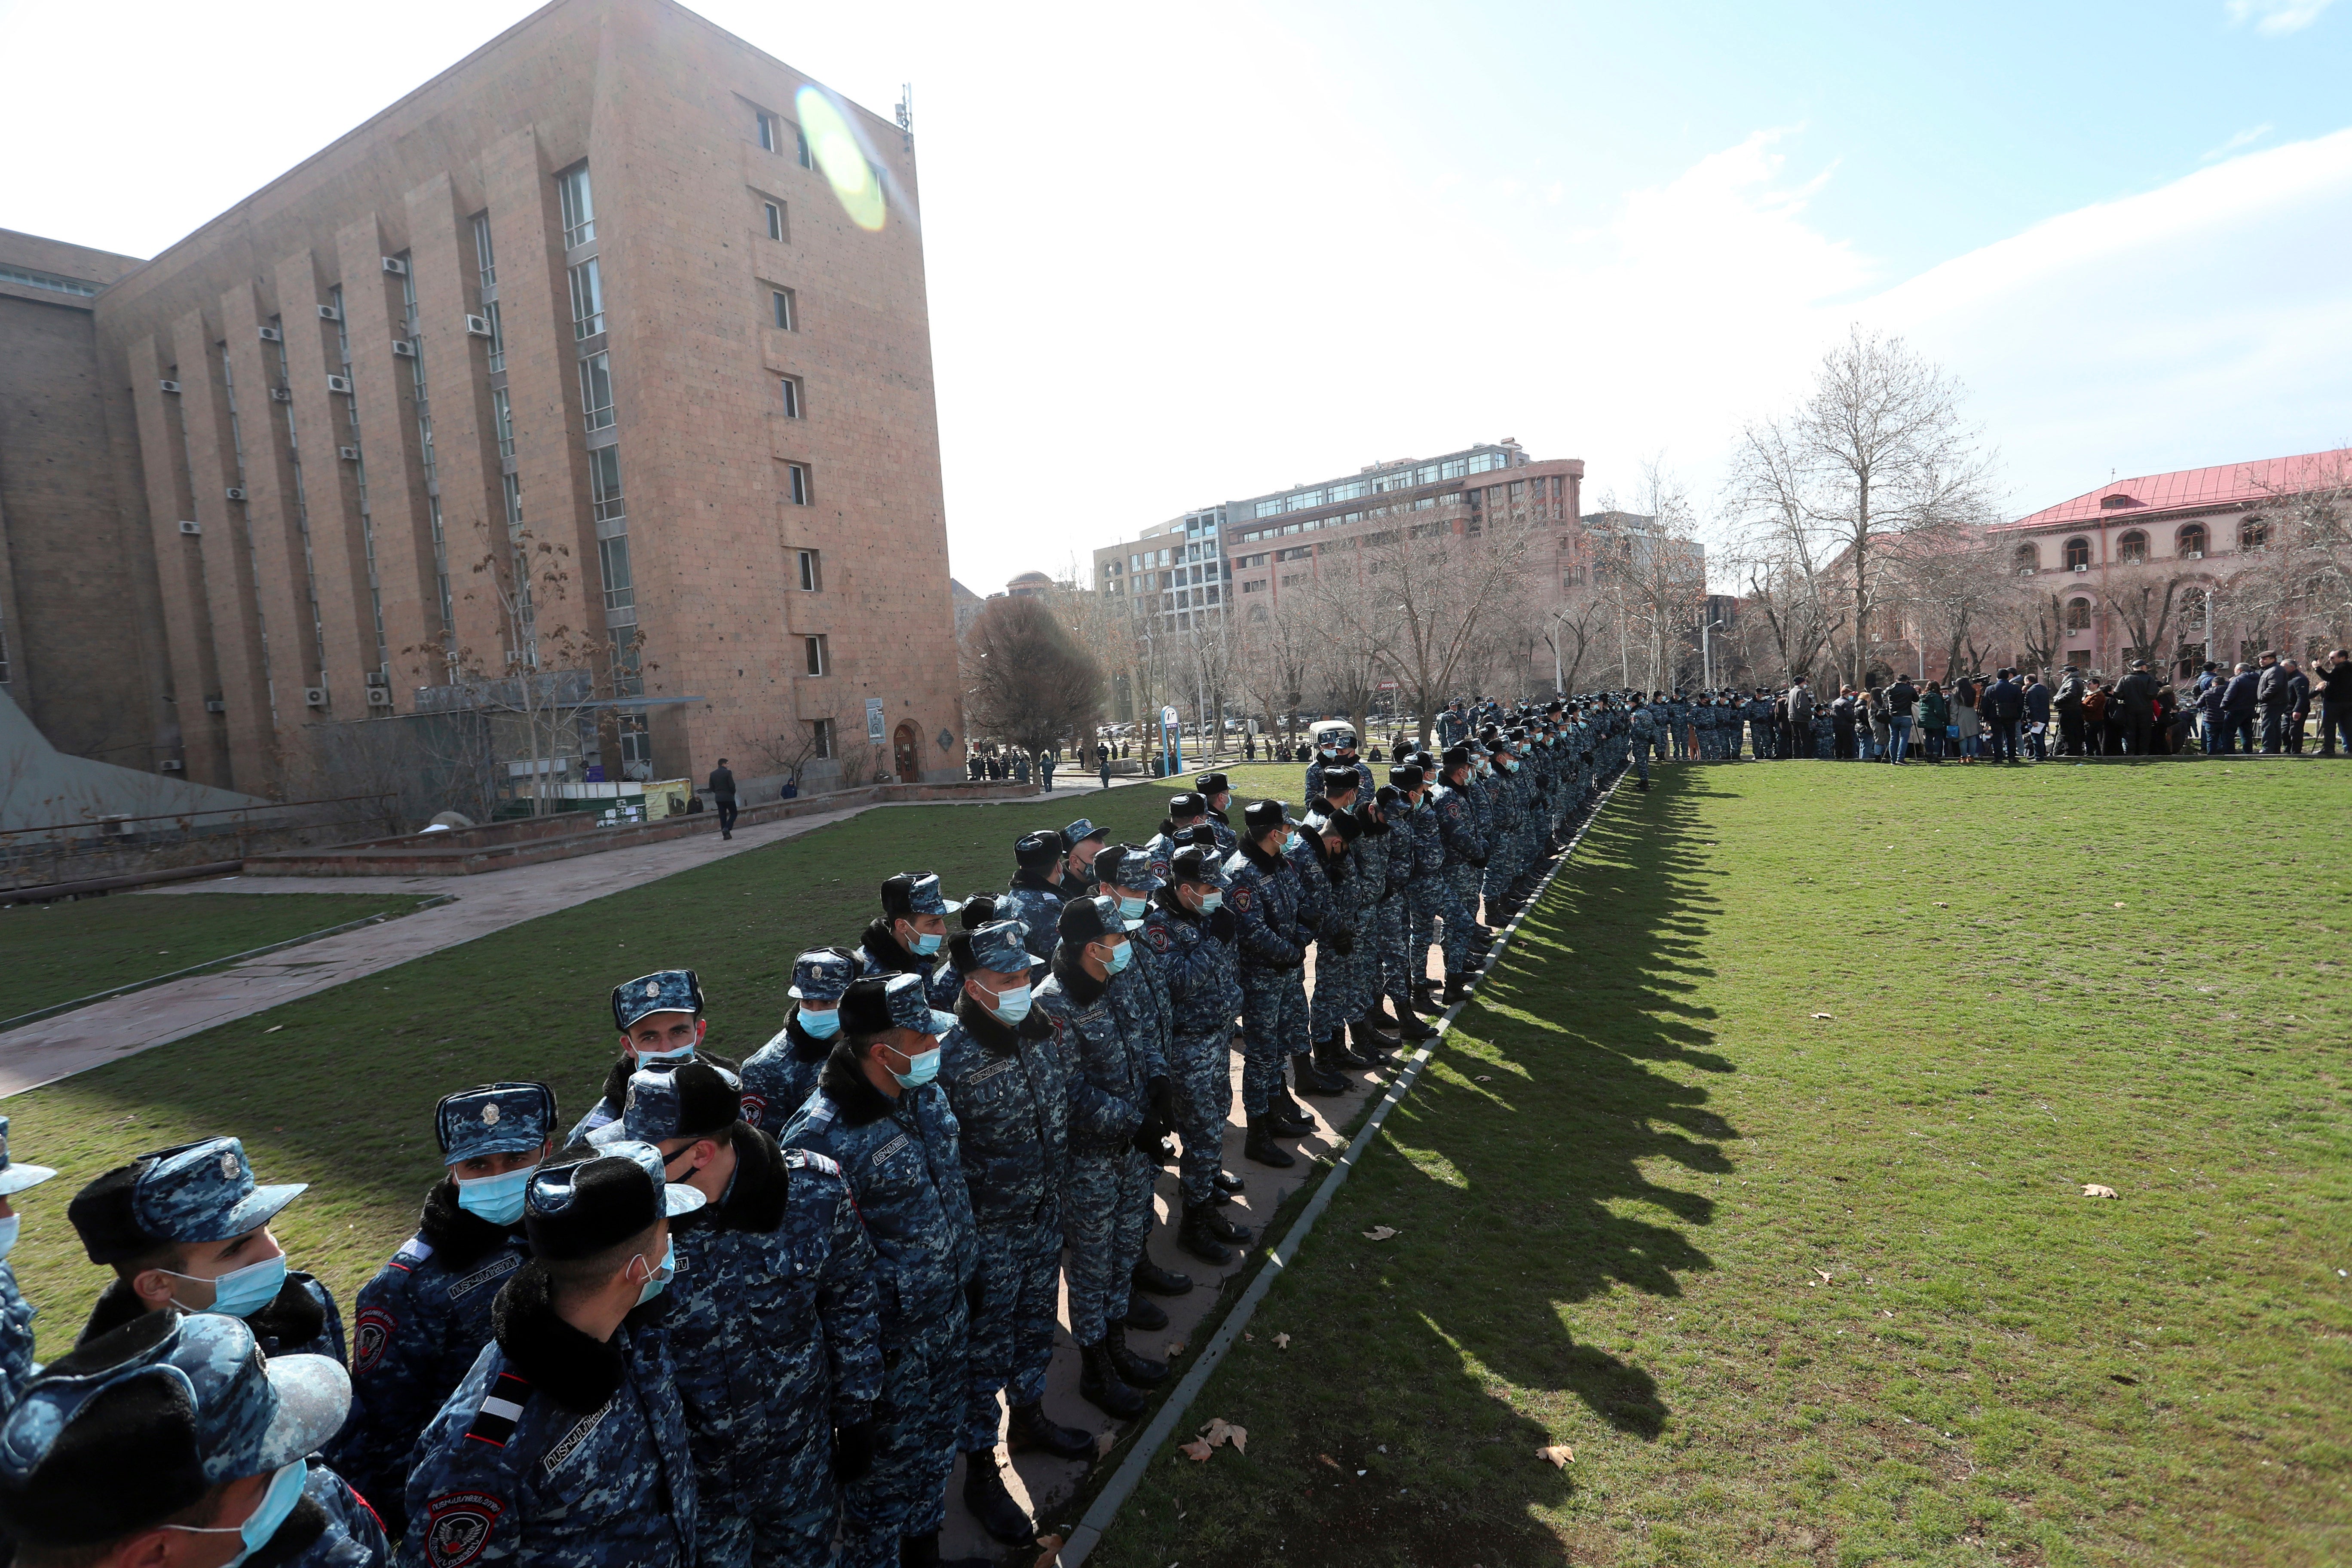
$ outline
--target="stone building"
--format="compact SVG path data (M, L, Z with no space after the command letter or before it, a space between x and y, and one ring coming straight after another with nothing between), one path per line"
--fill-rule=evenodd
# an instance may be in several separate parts
M257 794L299 787L317 729L498 704L531 664L581 710L578 766L637 776L696 776L723 753L751 779L767 756L815 750L810 783L841 773L956 777L962 742L912 132L860 109L668 0L557 0L148 262L0 234L0 634L10 637L10 684L44 731L69 749ZM519 554L540 563L528 605L515 587Z

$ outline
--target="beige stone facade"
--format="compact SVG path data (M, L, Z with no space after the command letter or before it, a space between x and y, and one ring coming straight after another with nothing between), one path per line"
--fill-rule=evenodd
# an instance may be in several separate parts
M800 129L804 76L666 0L558 0L145 265L130 266L79 307L89 321L112 497L36 506L8 526L51 534L110 504L124 539L125 668L146 672L119 703L147 713L148 764L226 786L268 793L291 778L308 728L447 708L454 678L502 672L511 635L478 567L510 552L517 524L570 564L560 603L535 605L544 648L562 626L625 650L613 692L647 704L603 727L607 775L698 776L724 754L744 780L772 773L768 756L825 733L810 775L959 777L962 748L915 160L900 126L834 99L883 202L855 222ZM37 692L70 659L35 639L30 674ZM0 363L25 333L0 313Z

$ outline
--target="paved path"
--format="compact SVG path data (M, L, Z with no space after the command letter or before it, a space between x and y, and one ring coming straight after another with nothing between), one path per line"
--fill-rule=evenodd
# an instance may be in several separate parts
M471 876L345 877L235 877L170 885L139 896L172 896L201 892L278 893L392 891L452 895L457 900L381 924L275 952L235 967L139 991L0 1034L1 1099L375 973L631 886L765 847L876 809L924 809L939 802L861 805L739 829L731 841L712 833ZM1100 791L1099 779L1058 773L1051 795L1017 788L998 801L1069 802ZM1114 778L1114 787L1157 781Z

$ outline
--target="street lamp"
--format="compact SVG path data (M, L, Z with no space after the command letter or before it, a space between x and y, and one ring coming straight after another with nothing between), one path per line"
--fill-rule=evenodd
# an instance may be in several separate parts
M1711 661L1711 645L1707 635L1711 630L1725 629L1725 623L1720 621L1702 621L1703 669L1705 684L1708 689L1713 689Z

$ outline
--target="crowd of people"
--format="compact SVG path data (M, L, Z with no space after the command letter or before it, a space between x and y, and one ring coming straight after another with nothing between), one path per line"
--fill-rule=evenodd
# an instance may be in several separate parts
M64 1216L108 1283L71 1352L36 1366L29 1306L0 1262L0 1526L18 1568L541 1564L596 1568L936 1564L949 1483L961 1454L967 1506L998 1540L1034 1537L998 1468L997 1445L1084 1459L1097 1443L1043 1407L1061 1297L1082 1362L1080 1396L1114 1419L1134 1417L1170 1370L1124 1338L1169 1322L1155 1300L1194 1287L1148 1257L1156 1176L1178 1171L1177 1245L1218 1267L1255 1238L1223 1211L1245 1185L1222 1157L1238 1050L1247 1165L1292 1168L1310 1098L1339 1095L1475 985L1495 938L1651 718L1627 696L1446 710L1438 751L1393 755L1381 781L1347 735L1327 734L1303 781L1303 809L1264 798L1239 809L1221 773L1174 796L1149 842L1117 844L1087 819L1021 836L1006 888L951 902L932 872L893 874L856 940L798 954L782 1029L740 1062L704 1050L710 1005L691 968L637 974L610 991L616 1048L583 1116L566 1128L550 1085L503 1079L440 1098L430 1127L446 1170L424 1195L415 1229L349 1304L288 1258L271 1226L306 1188L260 1181L239 1138L221 1135L143 1153L81 1186ZM57 1173L11 1160L0 1117L0 1258L16 1240L16 1199Z
M2139 659L2117 680L2071 666L2054 674L2004 668L1988 675L1917 682L1900 677L1818 691L1801 676L1785 690L1654 692L1643 705L1656 733L1650 751L1660 759L1741 761L1744 734L1753 759L1974 763L2174 754L2301 754L2317 714L2317 755L2352 754L2352 652L2338 648L2307 672L2295 658L2266 651L2230 670L2209 661L2194 678L2176 688Z

